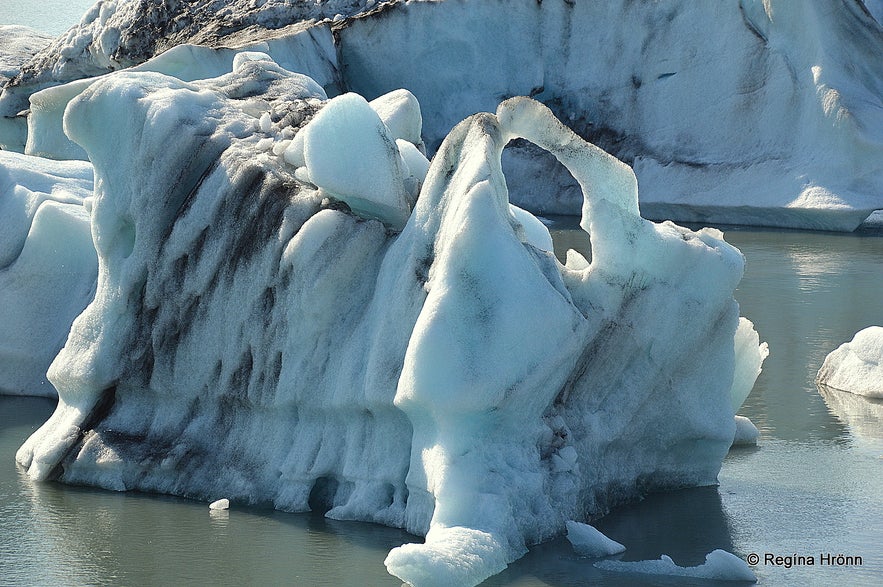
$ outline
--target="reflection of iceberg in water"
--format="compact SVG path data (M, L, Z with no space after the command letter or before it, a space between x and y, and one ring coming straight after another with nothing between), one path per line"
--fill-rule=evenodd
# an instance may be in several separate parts
M883 400L870 398L832 388L820 383L818 389L829 409L845 423L855 435L866 439L883 440Z
M756 376L763 356L750 323L741 319L732 294L742 275L743 257L716 232L651 223L639 217L636 178L629 167L573 134L536 101L516 98L503 103L495 114L473 115L450 132L425 176L418 146L395 134L389 112L351 93L326 102L322 87L258 54L243 54L228 75L191 83L156 73L114 73L88 87L65 111L65 130L90 154L97 180L91 219L99 261L98 294L76 321L48 376L60 392L58 410L16 455L31 476L106 487L266 504L288 511L327 510L331 518L379 522L426 536L426 542L393 549L386 561L390 572L415 584L480 582L526 552L526 546L562 533L567 520L582 519L650 490L713 484L735 432L733 413ZM573 173L585 193L582 224L592 240L592 263L574 253L562 266L548 250L543 225L511 210L500 161L504 145L520 135L549 150ZM405 115L416 104L404 99Z

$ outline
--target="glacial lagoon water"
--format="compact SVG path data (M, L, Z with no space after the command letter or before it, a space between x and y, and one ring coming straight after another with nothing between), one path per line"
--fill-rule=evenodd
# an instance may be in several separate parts
M821 394L812 382L825 354L868 325L883 323L883 234L834 234L730 228L726 239L740 248L747 258L746 274L736 296L746 314L772 349L756 386L742 410L762 431L758 448L732 450L723 465L718 486L651 495L642 502L622 507L593 523L628 548L621 560L647 560L668 553L679 565L699 565L709 551L720 547L745 558L755 553L761 561L753 567L761 585L881 585L883 577L883 403L839 392ZM327 520L317 514L292 514L234 506L230 511L210 512L206 504L164 496L113 492L29 482L12 461L15 450L51 413L54 403L43 399L0 397L0 585L168 585L172 584L365 586L401 584L386 573L382 562L390 548L415 539L399 530L367 524ZM485 586L706 585L703 581L603 572L573 553L565 539L535 547ZM585 248L586 236L572 230L572 221L552 226L557 246Z
M12 24L28 26L48 34L59 35L78 22L86 12L98 0L0 0L0 24Z

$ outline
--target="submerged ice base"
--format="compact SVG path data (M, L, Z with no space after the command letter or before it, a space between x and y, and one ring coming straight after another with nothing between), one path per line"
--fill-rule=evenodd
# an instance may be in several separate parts
M354 94L328 101L318 83L280 68L265 55L247 52L234 59L232 73L192 83L151 72L115 72L84 89L65 110L64 129L90 156L96 176L91 223L99 265L96 297L76 321L48 376L59 392L58 410L20 449L16 458L33 478L214 499L221 494L235 503L262 503L293 512L321 506L331 518L371 521L404 528L427 539L394 549L385 561L390 572L414 585L477 584L526 552L527 546L564 533L566 521L581 520L651 490L713 483L735 434L734 413L759 371L765 351L732 297L743 271L742 255L722 240L721 232L650 223L638 215L637 182L629 166L576 136L539 103L519 97L455 126L426 170L414 97L400 92L369 104ZM512 138L523 137L555 155L573 173L584 194L582 226L592 238L591 262L572 251L565 266L556 261L541 223L510 206L501 164L502 149Z

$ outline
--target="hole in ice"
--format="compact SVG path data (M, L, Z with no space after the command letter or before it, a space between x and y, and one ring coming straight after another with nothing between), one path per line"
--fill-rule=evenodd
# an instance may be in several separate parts
M563 192L575 191L575 196L582 200L582 194L575 179L567 168L550 153L526 139L519 138L509 141L503 152L503 166L507 187L510 191L510 201L513 193L519 198L519 184L536 185L542 184L548 186L542 191L547 192L553 190ZM531 212L547 227L552 238L554 255L562 264L566 263L568 250L574 250L585 258L587 262L591 263L591 237L580 225L580 217L536 214ZM544 171L552 181L548 183L532 181L520 175L517 158L527 156L542 158ZM526 198L527 204L520 201L516 204L525 209L536 194L522 194L520 198ZM544 197L551 194L545 192Z
M562 217L554 217L554 224L548 228L553 239L554 251L557 258L561 263L565 263L568 250L574 250L582 255L587 261L591 262L592 256L592 251L590 235L583 230L579 225L579 217L571 216L564 216Z
M308 505L312 511L324 514L331 509L335 495L339 486L338 480L332 477L319 477L314 483L308 499Z

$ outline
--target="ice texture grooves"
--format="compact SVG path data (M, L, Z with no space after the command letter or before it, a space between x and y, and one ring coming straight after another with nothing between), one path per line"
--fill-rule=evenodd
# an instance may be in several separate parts
M268 504L286 510L326 509L329 517L384 523L426 536L426 542L393 549L386 562L390 572L415 585L477 584L523 554L529 545L563 533L568 520L581 520L649 490L713 483L735 432L733 382L757 373L762 352L736 361L735 339L740 316L732 294L742 275L743 258L718 232L651 223L638 216L637 180L630 167L574 134L539 103L523 97L505 101L496 112L473 115L452 129L425 174L408 171L420 161L418 138L416 102L397 94L372 106L353 96L330 101L315 81L281 68L264 54L246 53L222 77L190 82L153 72L117 72L97 81L72 100L64 115L65 130L94 163L96 182L90 222L98 258L98 289L48 373L60 396L57 411L20 449L16 458L33 478L231 501ZM572 253L566 267L533 242L546 242L541 224L511 210L500 158L507 142L520 136L549 151L572 172L584 195L582 226L592 237L592 262ZM359 177L353 150L386 170ZM332 139L349 125L368 145ZM334 143L340 147L339 183L330 169ZM382 120L412 121L393 132Z

